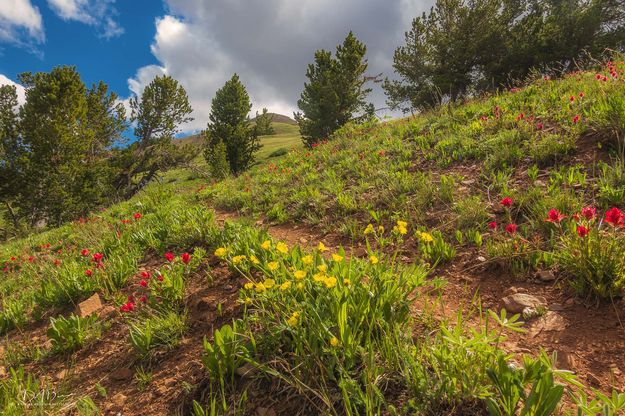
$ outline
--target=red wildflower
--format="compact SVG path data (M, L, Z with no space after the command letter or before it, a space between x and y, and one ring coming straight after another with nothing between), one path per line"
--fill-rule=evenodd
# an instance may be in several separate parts
M162 282L164 278L163 277L163 276L159 274L157 277L157 280L161 282Z
M605 221L613 226L615 226L619 225L623 223L622 213L621 212L618 208L614 207L613 207L605 213Z
M93 259L92 257L93 262L100 263L104 257L102 253L97 252L93 255Z
M581 115L578 114L574 116L572 120L574 124L577 124L581 119Z
M142 296L139 300L141 301L139 302L146 303L147 301L147 296Z
M14 256L11 256L10 259L11 262L14 262L18 259Z
M147 287L148 284L146 280L141 280L140 282L140 286L145 287Z
M580 92L579 95L580 98L582 98L586 95L585 94L584 92Z
M60 266L61 262L61 260L57 259L54 260L54 265L56 266Z
M578 225L577 228L577 234L581 237L583 238L584 237L589 233L589 229L584 226Z
M525 118L525 114L524 113L520 113L516 118L516 121L519 121L524 119Z
M501 205L508 208L512 206L513 202L513 200L509 197L504 197L500 202Z
M513 234L516 233L518 226L515 224L511 223L506 226L505 229L509 234Z
M191 255L190 254L185 252L181 255L181 259L184 264L188 264L189 263L191 259Z
M572 104L575 100L575 96L572 95L569 97L569 100Z
M574 213L576 214L573 214L571 218L576 221L579 221L580 219L580 217L578 213Z
M120 307L121 312L131 312L134 310L135 306L135 305L133 302L129 301L127 303L121 306L121 309Z
M496 221L493 221L488 224L488 228L492 229L496 229L498 225Z
M80 253L83 256L88 256L90 254L90 250L85 248L86 249L82 249Z
M141 274L141 276L145 279L149 279L151 276L150 272L146 271L142 271Z
M542 130L544 127L543 123L540 123L540 122L536 124L537 131L538 130Z
M175 257L173 253L169 252L166 252L164 255L164 256L168 262L172 262L173 261Z
M142 214L140 213L135 213L134 215L134 219L137 220L142 218Z
M554 209L551 209L548 213L548 217L545 221L554 223L558 223L567 216L561 214L558 210Z
M598 80L601 80L602 76L602 75L598 73L596 76L597 81Z
M33 256L29 256L28 259L28 261L32 263L33 261L34 263L34 258Z
M122 224L129 224L131 221L127 219L123 219L121 220Z
M595 218L596 214L596 208L589 206L587 207L582 208L581 213L587 220L591 220L591 219Z
M93 271L91 269L87 269L85 272L85 274L87 277L91 277L93 275Z

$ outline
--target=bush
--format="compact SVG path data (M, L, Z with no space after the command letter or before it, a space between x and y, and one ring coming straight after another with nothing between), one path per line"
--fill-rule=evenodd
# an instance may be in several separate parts
M51 340L53 351L60 352L69 352L77 350L83 347L90 339L99 338L101 335L101 327L97 322L97 316L93 315L86 317L82 317L71 315L68 319L62 316L50 319L50 327L47 332L47 336Z

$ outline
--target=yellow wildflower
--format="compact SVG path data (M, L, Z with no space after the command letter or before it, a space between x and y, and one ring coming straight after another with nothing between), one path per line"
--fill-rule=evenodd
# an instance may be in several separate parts
M313 276L313 280L316 282L320 282L324 280L326 276L324 273L318 273L314 275Z
M214 253L216 257L223 257L226 255L227 251L227 249L223 247L219 247L221 248L217 248Z
M312 264L313 260L313 259L312 255L307 255L303 257L302 256L302 261L304 265L308 265Z
M270 240L266 240L261 244L261 248L263 248L265 250L269 250L271 247L271 242Z
M373 232L373 226L370 222L365 229L364 231L364 235L367 235Z
M322 252L327 251L327 249L323 242L319 242L318 247L317 246L318 251Z
M337 337L333 337L330 339L330 343L332 347L337 347L339 345L339 341Z
M302 290L304 288L304 284L301 282L297 284L296 287L298 290Z
M306 271L299 270L294 272L294 276L297 280L301 280L305 278L307 273L306 272Z
M351 284L351 280L349 279L344 279L344 282L345 286L350 286Z
M244 300L244 303L248 305L251 304L252 300L250 297L246 297Z
M249 290L253 288L254 287L254 283L250 282L246 283L245 282L244 288L247 290Z
M288 246L283 242L278 242L276 246L277 251L278 251L283 254L287 254L288 252Z
M292 285L291 281L287 281L280 285L280 289L284 291L284 290L288 290L291 286Z
M379 260L377 256L373 255L372 254L369 258L369 262L374 265L379 263Z
M298 312L293 312L293 313L289 319L287 320L287 324L292 327L296 326L297 325L299 321L300 313Z
M338 262L339 262L343 261L344 257L337 254L332 254L332 257L333 261Z
M268 289L272 288L275 284L275 280L273 279L266 279L262 284Z
M325 273L327 270L327 266L324 264L317 266L317 269L320 271L318 272Z
M232 258L232 262L233 264L237 264L247 259L245 255L238 255L240 256L235 256Z
M265 291L267 289L263 283L257 283L256 285L255 283L255 288L256 292L261 293Z
M402 228L406 228L407 226L407 222L399 220L398 219L396 223L398 227Z
M254 255L251 255L250 257L250 261L254 264L256 265L260 263L259 259Z
M267 264L267 268L271 271L274 271L278 269L279 265L277 262L273 261L274 262L270 262Z
M327 288L331 288L335 287L337 283L337 279L335 277L329 276L331 277L327 277L324 281L324 283Z
M379 234L383 234L385 230L385 228L381 225L379 226L378 227L378 232Z
M433 241L435 241L434 240L433 236L429 233L425 232L420 232L419 235L422 241L426 242L424 243L429 243Z

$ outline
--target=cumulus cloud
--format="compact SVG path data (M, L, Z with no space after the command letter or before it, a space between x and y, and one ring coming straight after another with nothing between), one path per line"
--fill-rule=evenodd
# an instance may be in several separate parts
M45 38L42 18L38 8L33 5L30 0L0 0L0 41L11 43L23 46L31 46L35 44L43 42Z
M24 104L26 100L25 95L25 89L22 85L15 82L10 79L4 75L0 73L0 86L5 85L12 85L16 87L16 90L18 102L19 106Z
M58 16L64 20L72 20L84 23L96 28L101 36L107 39L121 35L124 31L113 18L118 14L114 6L116 0L48 0L48 5Z
M433 0L314 0L302 0L295 2L291 0L166 0L168 15L156 20L156 34L150 49L159 62L159 70L179 80L187 90L193 107L195 120L184 128L188 130L202 129L206 126L212 97L217 89L237 71L250 93L254 105L253 112L266 106L271 111L291 115L304 85L307 64L312 61L315 50L323 48L333 50L344 38L350 30L368 46L369 75L391 75L393 50L403 42L404 32L409 29L410 21L431 7ZM139 91L151 78L147 75L155 69L151 66L140 70L129 82L130 91ZM374 92L370 98L378 109L385 106L384 96L379 86L374 86Z

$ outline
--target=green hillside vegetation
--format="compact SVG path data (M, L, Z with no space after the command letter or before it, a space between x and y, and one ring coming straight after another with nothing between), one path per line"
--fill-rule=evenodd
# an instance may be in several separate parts
M624 375L605 368L625 369L619 312L623 310L625 275L623 202L625 198L625 64L620 56L613 62L556 80L540 77L520 88L460 104L448 104L414 117L382 123L347 124L326 141L303 149L295 126L275 122L276 135L263 138L261 163L239 176L215 183L189 176L188 170L170 171L164 184L152 183L131 199L61 227L5 243L0 247L3 346L0 409L1 414L97 414L101 411L123 411L132 414L259 414L261 408L278 414L509 415L617 415L625 411ZM96 293L104 306L88 317L74 307ZM564 350L579 358L564 371L557 353ZM505 298L521 292L530 304L517 306ZM280 147L291 150L285 157L269 158ZM546 319L566 322L559 327L546 327ZM551 337L566 330L570 337ZM547 283L534 276L551 275Z

